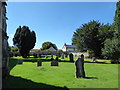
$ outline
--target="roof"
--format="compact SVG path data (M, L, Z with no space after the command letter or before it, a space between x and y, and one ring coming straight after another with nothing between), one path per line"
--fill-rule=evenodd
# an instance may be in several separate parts
M56 49L55 49L51 46L49 49L49 50L54 51L56 51Z
M68 45L65 43L63 47L65 46L67 48L76 48L76 45Z
M76 45L65 45L67 49L68 48L76 48Z

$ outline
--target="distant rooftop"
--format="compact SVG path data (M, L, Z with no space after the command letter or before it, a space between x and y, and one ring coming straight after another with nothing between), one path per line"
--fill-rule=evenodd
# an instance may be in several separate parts
M66 46L68 48L76 48L76 45L67 45L65 42L64 46Z

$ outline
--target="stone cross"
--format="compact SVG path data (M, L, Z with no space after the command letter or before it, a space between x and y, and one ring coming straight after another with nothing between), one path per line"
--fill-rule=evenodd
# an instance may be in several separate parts
M81 58L77 58L79 59L75 61L76 71L76 78L79 78L83 77L84 78L85 77L84 64L84 55L82 53Z

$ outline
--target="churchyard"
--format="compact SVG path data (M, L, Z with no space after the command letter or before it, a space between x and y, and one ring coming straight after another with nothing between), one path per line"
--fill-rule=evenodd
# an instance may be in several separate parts
M44 87L53 88L67 89L74 88L118 88L118 64L110 64L110 61L108 60L99 60L97 59L98 62L92 62L92 60L90 59L85 58L84 62L84 66L86 77L84 78L76 78L75 75L75 64L74 62L70 62L69 57L62 59L62 57L61 56L58 60L58 66L51 66L51 60L50 62L51 57L50 55L46 56L48 57L44 56L40 58L28 57L30 58L23 58L19 56L17 57L11 57L9 61L10 73L10 77L5 78L3 81L3 88L46 88ZM18 59L20 59L24 61L20 64L18 64ZM42 61L42 63L39 67L37 61ZM76 61L78 57L74 57L74 61ZM57 56L53 56L54 60L56 57Z

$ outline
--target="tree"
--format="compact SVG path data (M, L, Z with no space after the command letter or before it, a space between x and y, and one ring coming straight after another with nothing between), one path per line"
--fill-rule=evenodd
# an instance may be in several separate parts
M75 45L77 45L77 48L81 50L81 51L85 49L86 47L86 49L91 51L93 52L95 57L101 57L102 52L101 49L103 48L104 44L103 42L107 39L105 38L111 38L112 34L112 31L110 31L111 26L108 24L105 25L100 23L101 22L95 21L94 20L87 23L88 24L83 24L81 27L76 30L76 32L74 32L72 40L72 43Z
M44 42L42 45L42 50L45 50L51 48L49 47L53 47L56 51L57 50L57 46L51 42Z
M17 52L18 50L18 48L17 47L9 46L9 51L12 52Z
M20 25L19 28L17 28L16 32L13 39L13 44L17 46L19 49L19 51L22 57L25 58L28 56L29 52L32 48L34 48L36 41L36 35L34 31L30 31L29 27L25 26L22 27L22 29Z
M112 27L113 32L114 30L114 35L112 39L108 39L103 43L105 44L103 49L101 50L103 51L102 54L107 58L111 59L111 60L116 62L117 59L117 62L120 58L120 39L119 41L120 37L120 1L118 2L117 2L116 6L116 10L114 20Z

